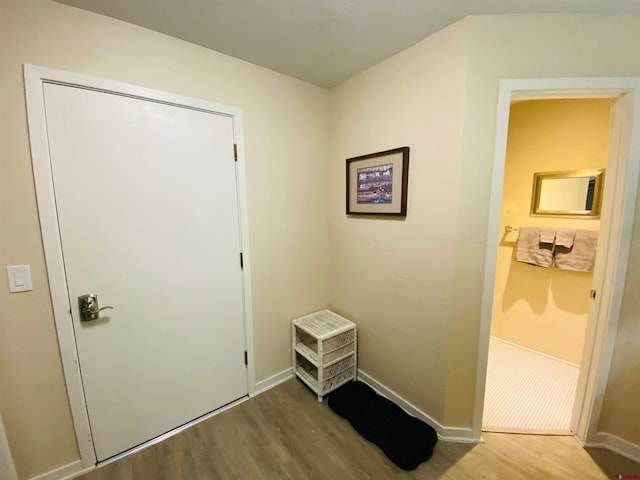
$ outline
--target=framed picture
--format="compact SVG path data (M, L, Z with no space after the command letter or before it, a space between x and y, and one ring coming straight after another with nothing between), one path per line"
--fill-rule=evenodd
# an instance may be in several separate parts
M346 214L350 214L406 216L409 156L409 146L352 158L346 159Z

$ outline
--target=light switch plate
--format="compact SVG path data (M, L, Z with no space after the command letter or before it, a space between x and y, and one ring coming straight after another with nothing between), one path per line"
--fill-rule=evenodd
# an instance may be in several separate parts
M16 266L6 266L7 270L10 293L14 293L28 291L32 291L32 284L29 265L18 265Z

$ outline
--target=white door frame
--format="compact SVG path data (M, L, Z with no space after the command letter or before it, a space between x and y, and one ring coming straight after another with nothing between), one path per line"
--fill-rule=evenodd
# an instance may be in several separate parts
M18 480L18 478L15 466L6 435L3 422L0 415L0 479L13 480Z
M247 389L250 397L255 393L255 382L251 282L246 181L242 113L241 109L137 86L59 70L24 64L25 85L30 143L39 216L56 328L71 411L83 469L95 466L96 460L78 362L78 356L64 267L50 163L43 87L45 83L54 83L128 96L191 109L225 115L232 118L237 153L236 172L240 218L241 243L244 261L243 276L244 320L245 345L249 358L247 374Z
M481 438L488 354L502 197L510 105L512 99L587 98L611 98L627 105L612 109L611 141L605 185L598 251L592 287L598 291L598 298L592 301L586 328L585 342L572 424L576 438L583 444L596 441L596 432L612 359L625 280L636 201L640 168L640 78L553 78L549 79L533 79L501 80L499 90L485 262L480 330L478 348L473 419L473 438Z

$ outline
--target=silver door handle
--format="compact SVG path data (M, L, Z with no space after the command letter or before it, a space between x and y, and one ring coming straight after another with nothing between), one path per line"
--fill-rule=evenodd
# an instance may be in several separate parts
M99 312L109 309L113 309L115 307L107 306L100 308L98 302L98 294L87 294L79 297L78 298L81 321L85 322L99 319Z

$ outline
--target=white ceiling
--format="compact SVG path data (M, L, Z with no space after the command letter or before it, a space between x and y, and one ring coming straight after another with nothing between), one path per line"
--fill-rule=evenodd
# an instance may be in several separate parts
M401 51L442 28L468 15L518 13L617 13L640 12L640 1L636 0L56 0L62 3L78 7L122 20L170 35L324 87L332 87L365 69Z

